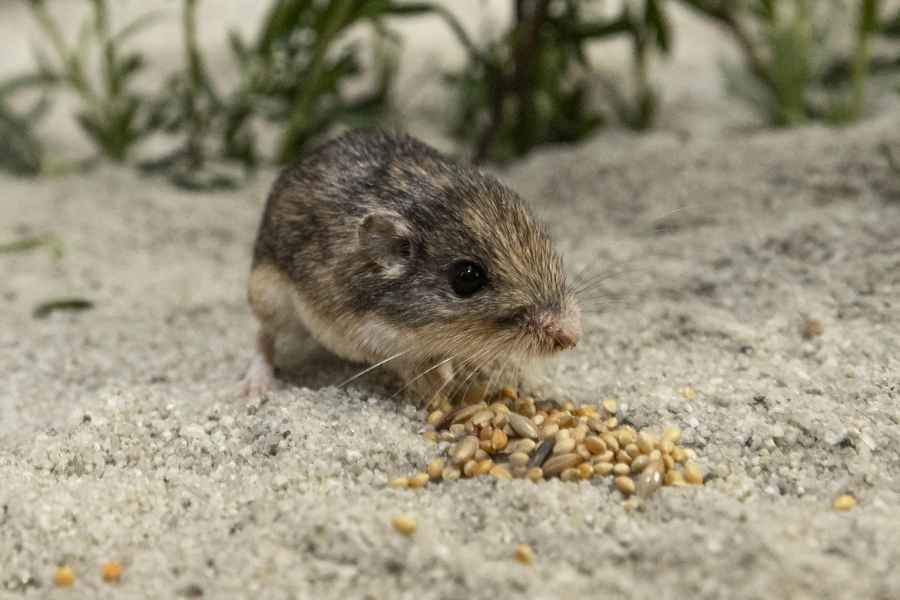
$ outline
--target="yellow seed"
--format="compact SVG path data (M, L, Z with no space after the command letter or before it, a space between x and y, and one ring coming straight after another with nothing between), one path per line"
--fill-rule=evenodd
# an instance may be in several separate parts
M650 454L653 450L657 442L655 437L645 432L641 432L638 436L637 441L637 445L639 449L642 454Z
M592 458L592 454L589 451L584 444L578 444L575 449L575 452L585 460L589 460Z
M467 436L454 448L451 454L453 463L458 464L463 464L473 457L479 446L479 440L473 436Z
M537 445L535 441L528 439L520 439L510 443L507 447L507 451L512 452L522 452L528 454L532 452Z
M509 457L509 461L511 465L516 466L523 466L528 464L529 458L527 454L520 452L514 452Z
M508 437L506 433L499 429L495 429L492 435L491 442L494 451L500 451L506 448L508 443Z
M637 444L633 443L629 443L625 448L625 452L633 459L640 455L641 452Z
M658 461L662 459L662 454L659 450L655 449L650 452L649 457L651 461Z
M101 570L103 580L108 583L117 583L120 581L123 570L122 564L113 560L102 565Z
M609 415L613 415L617 413L618 407L617 401L613 399L606 399L601 402L603 408Z
M673 460L678 463L683 463L687 461L687 454L685 450L681 448L676 446L670 454Z
M494 430L492 426L486 425L481 427L478 437L482 441L486 440L490 440Z
M473 457L476 462L479 462L489 458L489 454L486 451L479 447L476 451L474 457Z
M389 481L389 486L396 489L405 489L409 487L409 479L406 477L398 477Z
M614 434L610 433L604 433L601 437L602 440L606 445L608 449L614 452L619 451L620 447L618 440Z
M557 441L553 449L553 454L556 455L572 453L575 448L576 444L575 440L571 438L567 438L560 441Z
M619 476L615 478L614 483L617 489L626 496L630 495L634 493L636 489L634 481L630 477L624 476Z
M411 536L416 532L417 524L413 517L406 515L402 515L394 518L391 522L395 530L406 536Z
M616 462L623 463L630 465L632 461L631 455L629 455L625 450L621 450L616 453Z
M668 470L665 475L664 480L664 484L667 486L681 486L686 484L684 480L683 476L681 472L676 470Z
M681 395L684 400L691 401L697 398L697 392L693 388L689 386L683 386L678 389L678 393Z
M616 435L621 446L626 446L635 442L636 436L632 430L623 428L616 431Z
M560 474L565 469L576 466L584 460L579 455L572 453L568 454L554 455L544 463L543 468L544 475L548 477Z
M656 451L667 454L671 454L675 447L673 441L666 439L664 439L659 442L658 447L660 449Z
M494 462L489 458L487 458L478 462L473 472L473 476L481 476L489 473L494 466Z
M484 408L473 415L470 420L474 426L483 427L489 424L494 416L494 412L488 408Z
M516 545L514 556L517 561L525 565L531 565L535 559L535 555L531 547L525 544Z
M427 472L430 478L435 481L441 479L442 473L445 467L444 460L440 458L436 458L430 462L427 468Z
M628 474L631 472L630 465L620 462L615 464L612 470L614 474L619 476Z
M466 392L463 399L464 404L473 404L482 402L484 400L487 393L487 386L478 384L480 385L472 385Z
M424 487L428 482L430 478L429 473L421 472L423 473L418 473L409 479L409 488L414 489L418 489Z
M553 423L547 424L545 423L541 431L541 439L547 439L555 436L559 430L559 426L557 423Z
M614 462L615 456L612 450L608 450L598 455L594 458L594 462L610 462L610 463Z
M577 470L579 474L580 479L585 480L589 479L593 476L594 470L591 464L585 462L578 466Z
M463 475L468 478L473 476L477 463L475 460L470 460L465 463L462 469Z
M649 465L650 461L649 456L645 455L640 455L633 460L630 466L631 473L636 474L641 472Z
M588 425L593 431L597 433L602 433L606 431L605 422L601 419L595 417L588 420Z
M427 421L428 424L434 427L440 422L443 417L445 413L440 410L436 410L429 414Z
M675 462L673 458L669 455L665 455L661 458L665 467L666 471L672 471L675 467Z
M490 405L490 408L496 413L500 413L509 414L510 410L506 403L500 402L495 402Z
M71 587L75 582L76 578L74 570L70 567L65 565L57 568L57 569L54 575L54 582L57 587Z
M613 463L607 462L600 462L593 465L594 471L595 474L604 477L609 475L613 471L614 467Z
M677 444L681 437L681 429L676 426L669 426L664 429L662 438L669 441L673 444Z
M801 334L805 339L809 339L820 336L824 333L824 325L819 319L806 319L801 328Z
M561 408L565 411L571 412L575 410L575 405L571 400L567 400L562 403L562 407Z
M460 479L461 473L459 467L451 465L445 467L442 472L441 477L444 481L454 481Z
M504 397L514 401L518 399L518 393L514 388L510 387L504 387L501 391L501 397Z
M528 469L525 475L525 477L531 481L535 482L539 481L543 479L543 470L539 467L533 467Z
M684 468L684 478L689 484L696 485L702 485L704 479L703 474L699 467L692 463L687 463Z
M576 442L579 443L583 442L585 439L589 428L586 424L580 423L573 429L572 435Z
M438 436L437 432L433 431L427 431L422 434L424 439L425 439L435 444L438 440Z
M604 425L605 429L609 430L613 430L619 425L618 419L614 417L610 417L605 421Z
M479 448L480 450L489 454L493 452L493 447L491 439L479 440Z
M560 480L568 482L575 481L580 478L578 469L574 468L567 468L562 471L559 476Z
M507 480L512 480L512 475L508 470L502 466L498 465L494 465L489 472L490 475L492 475L498 479Z
M607 450L606 445L603 440L598 437L594 436L589 436L585 438L584 443L588 450L593 454L597 455L601 454Z
M837 511L848 511L855 507L857 502L855 498L851 495L841 495L836 498L833 503L833 509Z

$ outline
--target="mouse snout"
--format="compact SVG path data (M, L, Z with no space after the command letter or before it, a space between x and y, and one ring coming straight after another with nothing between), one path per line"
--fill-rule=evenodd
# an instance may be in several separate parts
M541 307L532 314L532 324L540 332L551 352L567 350L575 347L581 333L580 320L577 310L564 310L560 311L558 307L554 308Z

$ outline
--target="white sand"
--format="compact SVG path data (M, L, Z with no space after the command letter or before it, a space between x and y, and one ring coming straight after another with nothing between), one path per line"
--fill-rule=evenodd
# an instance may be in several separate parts
M186 194L128 171L106 168L83 175L33 181L0 176L0 241L49 232L63 240L65 256L56 262L44 249L0 259L0 597L168 598L201 593L207 598L820 598L899 598L900 589L900 174L891 171L879 147L886 143L900 159L900 109L895 108L849 129L728 133L729 127L702 128L702 135L671 128L641 137L608 132L577 148L542 150L503 174L547 219L574 269L587 262L606 268L628 265L607 287L625 301L589 312L586 339L558 363L557 377L577 402L618 397L626 418L639 427L676 423L710 477L705 488L663 489L642 511L626 512L607 480L581 484L467 481L407 493L384 488L386 478L418 469L440 450L420 437L424 414L394 400L377 376L343 392L330 387L358 369L314 349L293 359L289 383L264 401L248 404L234 397L236 382L250 359L253 324L243 297L250 246L271 173L234 193ZM91 311L32 319L34 304L59 295L87 296L97 304ZM420 531L411 540L395 534L388 521L402 511L417 516ZM51 580L56 564L71 564L79 575L74 591L56 591ZM115 588L100 581L99 565L110 559L126 564L123 582ZM0 9L3 34L27 31L22 10ZM532 544L536 565L526 569L510 558L517 543ZM824 322L824 336L805 341L799 327L808 316ZM847 514L830 510L834 497L854 493L860 505ZM686 384L699 392L692 401L677 393Z

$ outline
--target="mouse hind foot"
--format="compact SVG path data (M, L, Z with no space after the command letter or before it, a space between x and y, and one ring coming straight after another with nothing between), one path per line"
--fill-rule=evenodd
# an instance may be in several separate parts
M248 369L240 384L240 394L244 399L253 399L263 396L273 388L276 383L274 365L274 336L261 330L257 335L256 352Z

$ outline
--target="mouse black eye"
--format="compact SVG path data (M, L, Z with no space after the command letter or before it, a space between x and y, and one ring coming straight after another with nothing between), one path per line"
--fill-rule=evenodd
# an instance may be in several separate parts
M474 294L483 288L487 282L487 277L484 269L476 263L468 260L460 260L451 265L449 271L449 282L454 292L461 297L468 297Z

